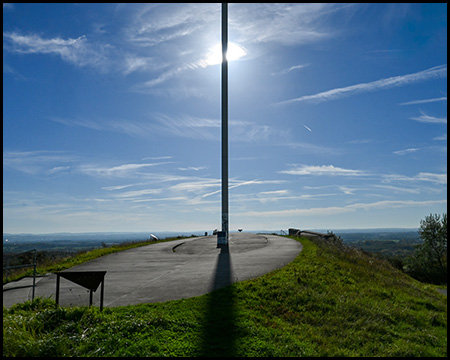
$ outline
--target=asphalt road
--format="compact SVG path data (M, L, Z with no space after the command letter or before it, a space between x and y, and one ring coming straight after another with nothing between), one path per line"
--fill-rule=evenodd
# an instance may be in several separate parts
M74 267L66 271L106 271L104 282L104 307L112 307L146 303L162 302L198 296L239 281L255 278L286 265L295 259L302 249L302 245L298 241L274 235L260 235L248 233L234 233L230 235L228 252L217 247L217 236L199 237L149 245L120 252L105 256ZM89 305L89 290L61 277L59 303L63 306L78 306ZM32 289L32 278L26 278L19 281L9 283L3 287L3 305L7 307L31 299ZM50 274L37 278L35 296L55 299L56 287L56 274ZM100 301L100 286L93 295L93 304L98 306Z

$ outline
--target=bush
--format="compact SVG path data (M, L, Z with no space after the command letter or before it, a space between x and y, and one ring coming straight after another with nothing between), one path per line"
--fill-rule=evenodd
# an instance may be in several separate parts
M407 259L405 270L409 275L421 281L437 284L447 284L447 215L446 213L441 216L438 214L431 214L421 221L421 226L418 232L420 237L424 242L417 246L414 255Z

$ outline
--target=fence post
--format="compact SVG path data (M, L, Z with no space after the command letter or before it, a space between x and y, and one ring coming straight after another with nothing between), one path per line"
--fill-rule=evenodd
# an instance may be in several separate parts
M56 295L55 299L57 307L59 304L59 299L60 283L60 277L59 273L55 274L57 275L56 284Z
M35 297L36 277L37 255L37 251L38 250L34 249L33 264L33 280L32 297L32 301L33 301Z

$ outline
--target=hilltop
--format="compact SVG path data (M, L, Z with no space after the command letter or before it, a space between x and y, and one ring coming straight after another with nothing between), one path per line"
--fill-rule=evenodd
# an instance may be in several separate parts
M304 249L295 260L283 268L255 279L237 283L202 296L169 302L112 308L105 308L103 312L96 308L55 308L53 301L40 299L3 310L3 356L265 356L447 356L447 306L446 297L438 293L434 287L414 280L392 267L386 262L344 245L339 242L327 243L317 240L300 239Z

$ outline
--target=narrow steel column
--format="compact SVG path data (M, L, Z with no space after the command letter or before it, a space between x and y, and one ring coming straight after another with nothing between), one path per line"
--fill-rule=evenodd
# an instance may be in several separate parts
M228 45L228 14L227 3L222 3L222 75L221 81L222 85L222 163L222 232L221 236L218 236L218 245L228 245L228 238L229 226L228 217L229 213L228 204L228 64L226 56Z
M57 274L56 283L56 292L55 299L56 305L59 305L59 300L60 284L60 274Z
M104 295L104 277L101 284L100 302L100 311L104 310L103 309Z

